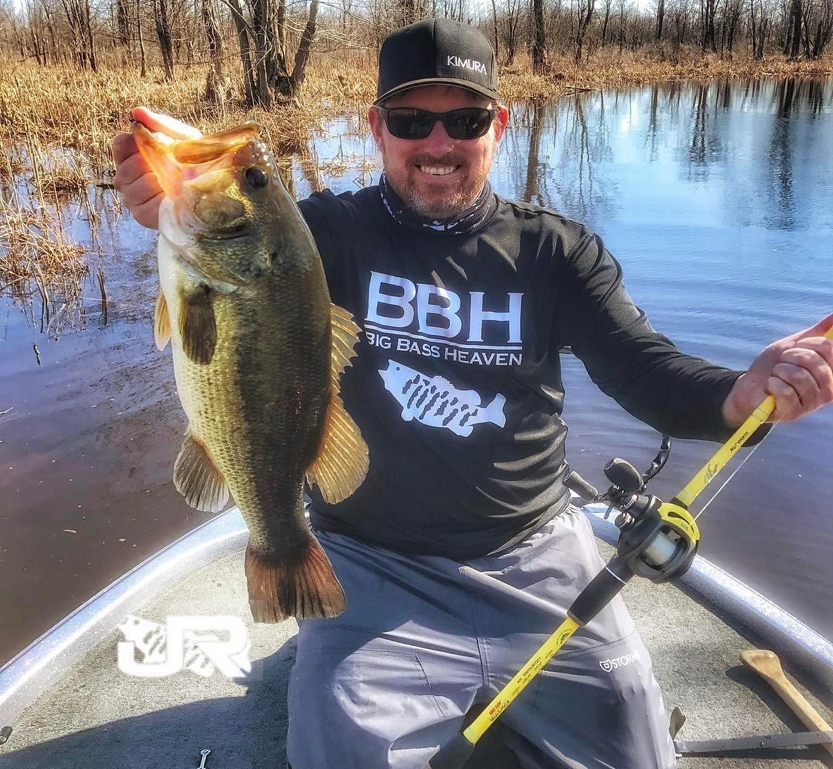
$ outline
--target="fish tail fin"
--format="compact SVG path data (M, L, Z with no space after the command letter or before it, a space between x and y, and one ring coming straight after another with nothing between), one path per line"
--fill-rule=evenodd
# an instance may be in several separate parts
M483 422L487 421L492 423L499 427L505 427L506 419L503 409L506 402L506 397L502 394L498 393L493 400L483 411L480 416Z
M310 536L290 551L279 554L263 553L249 543L245 556L245 571L248 583L249 603L255 622L275 623L292 616L301 619L331 617L340 614L346 606L345 595L327 556L315 538Z

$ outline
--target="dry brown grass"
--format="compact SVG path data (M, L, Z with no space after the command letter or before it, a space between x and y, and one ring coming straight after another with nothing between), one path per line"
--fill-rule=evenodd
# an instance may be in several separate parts
M143 79L132 69L101 69L99 73L70 71L65 68L38 67L30 63L12 65L0 82L0 138L7 147L25 140L41 145L56 144L73 149L83 157L94 172L101 172L110 162L109 149L115 133L129 129L130 109L139 104L174 115L207 131L252 119L262 125L264 135L279 152L292 152L305 144L309 131L334 116L360 108L372 98L375 81L372 56L361 52L348 53L318 57L304 85L303 98L266 111L261 109L245 110L239 100L231 99L221 106L202 100L206 73L204 66L178 67L175 81L163 82L160 71L152 70L150 77ZM353 72L349 80L338 71Z
M264 136L278 152L293 152L306 145L309 132L339 114L363 112L375 96L375 53L358 49L314 56L300 99L267 110L245 110L238 99L229 99L221 106L203 101L206 67L177 67L175 81L163 82L160 70L151 70L151 76L143 79L133 68L102 69L98 74L58 68L42 68L31 63L11 65L0 82L0 137L8 147L24 138L43 144L59 144L82 154L94 175L110 165L109 148L114 134L128 128L130 109L138 104L172 114L207 131L251 119L261 124ZM630 52L608 47L592 53L581 67L576 67L570 56L552 56L549 76L533 76L528 57L520 54L512 65L502 68L500 92L503 100L556 96L572 90L608 88L670 80L764 77L815 76L833 73L833 59L791 62L777 55L758 62L743 53L724 59L692 48L675 53L663 48Z
M681 80L706 81L731 79L807 77L818 77L833 74L833 57L814 61L791 61L775 55L758 62L746 54L738 54L730 58L722 58L710 53L704 54L697 49L684 49L676 53L661 47L649 50L618 52L615 48L607 47L593 52L581 66L576 66L571 56L552 56L549 61L549 74L545 76L532 75L530 59L525 55L518 57L512 66L504 66L501 71L500 91L502 99L508 102L518 99L552 97L573 91L605 89Z
M83 280L87 273L86 249L76 243L68 233L59 212L40 199L24 197L14 194L7 200L0 196L0 291L6 291L22 303L34 322L39 323L41 332L57 333L66 309L72 310L80 300Z

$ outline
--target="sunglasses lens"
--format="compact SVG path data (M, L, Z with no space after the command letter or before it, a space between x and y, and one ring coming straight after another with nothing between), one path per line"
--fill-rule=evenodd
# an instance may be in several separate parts
M465 108L446 112L444 123L449 136L456 139L469 139L481 137L488 131L491 120L491 114L489 110L484 108Z
M393 108L385 110L385 119L389 132L397 138L414 140L423 139L429 136L437 119L442 118L446 131L451 138L460 139L472 139L481 137L487 133L491 124L492 112L488 108L459 108L442 114L413 108Z
M386 117L387 128L393 136L403 139L423 139L430 135L434 122L432 114L423 110L404 108L396 108L387 110Z

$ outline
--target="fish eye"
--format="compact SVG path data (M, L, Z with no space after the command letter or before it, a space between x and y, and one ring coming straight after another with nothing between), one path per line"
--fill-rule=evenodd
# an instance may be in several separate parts
M245 179L250 186L254 188L264 188L268 183L268 176L263 170L255 166L248 168L245 172Z

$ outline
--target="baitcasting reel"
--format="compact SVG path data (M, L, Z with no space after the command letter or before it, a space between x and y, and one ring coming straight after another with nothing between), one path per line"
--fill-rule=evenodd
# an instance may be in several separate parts
M612 485L602 495L573 470L565 480L565 485L589 503L604 502L620 512L615 524L621 530L617 546L617 555L609 565L616 572L629 571L628 578L633 575L645 577L657 583L673 580L683 575L690 567L696 552L700 537L697 525L685 506L676 498L667 503L645 492L646 484L655 477L665 464L670 453L671 441L669 436L663 436L660 450L647 471L641 474L627 461L616 457L605 466L604 473Z

